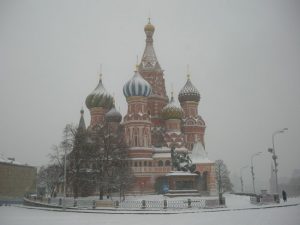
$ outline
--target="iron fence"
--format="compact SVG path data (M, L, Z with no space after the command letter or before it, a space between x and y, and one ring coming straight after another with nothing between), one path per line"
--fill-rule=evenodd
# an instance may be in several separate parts
M184 200L127 200L119 202L120 201L112 201L111 207L123 209L176 209L199 208L213 208L220 207L218 199L188 199ZM65 198L65 206L68 208L89 209L93 209L97 208L96 204L96 200L88 199L77 199ZM62 198L53 198L43 200L43 203L53 206L60 206L62 207L64 203Z

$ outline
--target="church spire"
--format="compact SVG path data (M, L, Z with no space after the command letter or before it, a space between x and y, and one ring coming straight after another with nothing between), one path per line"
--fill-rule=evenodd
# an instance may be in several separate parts
M78 129L81 129L85 131L86 129L86 127L84 118L83 114L84 116L84 111L82 108L80 111L81 116L80 117L79 126L78 124Z
M151 71L155 70L156 71L160 71L161 69L161 68L157 59L153 46L153 36L155 29L155 28L151 23L150 18L148 18L148 24L145 25L144 29L146 36L146 44L144 52L142 58L140 66L140 70Z

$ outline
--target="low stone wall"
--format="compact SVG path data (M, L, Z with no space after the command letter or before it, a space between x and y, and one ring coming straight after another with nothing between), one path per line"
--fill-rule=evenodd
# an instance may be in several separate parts
M24 198L23 200L23 204L29 206L39 207L54 208L62 208L62 206L57 205L53 205L46 203L35 200L27 199L29 198Z
M266 194L262 195L258 195L250 196L250 202L253 204L269 204L280 203L280 200L279 195L273 194Z

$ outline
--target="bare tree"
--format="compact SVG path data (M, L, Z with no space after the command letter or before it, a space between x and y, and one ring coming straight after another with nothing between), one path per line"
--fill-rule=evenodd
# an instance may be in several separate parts
M47 166L43 166L39 169L38 176L38 185L41 187L46 187L46 189L48 193L51 197L55 197L56 192L55 192L57 187L62 180L62 176L63 174L61 168L56 164L51 164Z
M63 141L58 145L53 146L51 155L49 154L51 164L46 167L42 167L40 174L41 179L46 183L52 197L56 187L64 182L64 167L66 163L68 189L72 192L74 197L83 196L87 196L95 193L97 188L99 192L99 199L103 199L104 194L110 195L111 191L120 191L120 195L124 196L125 191L129 188L133 177L131 170L128 166L127 153L128 155L128 148L123 138L123 126L111 127L109 123L103 126L99 126L91 130L82 129L79 127L75 129L72 125L67 125L63 132Z
M64 172L65 158L64 156L69 154L72 147L73 133L74 133L72 125L66 125L63 132L63 138L62 142L58 145L54 145L52 148L52 152L49 155L50 160L50 164L48 166L44 166L40 168L38 175L38 179L40 184L44 184L47 188L48 191L52 198L54 196L56 188L63 182L64 178Z
M99 199L103 199L104 191L108 195L110 195L111 191L118 189L124 193L129 186L129 184L126 180L130 181L132 174L129 169L127 160L128 148L124 140L123 131L123 127L119 126L118 128L114 129L108 124L104 124L104 126L96 128L94 138L94 147L95 151L94 157L95 163L97 170L97 181L99 189Z
M70 139L74 142L66 145L72 147L72 151L68 155L68 183L72 188L74 198L81 196L85 196L89 194L89 190L85 190L90 186L89 180L91 179L90 174L86 174L86 169L89 167L88 162L92 159L91 155L90 150L91 149L89 141L88 132L80 127L76 129L72 129L73 138Z
M219 193L223 193L228 191L232 191L232 188L233 186L230 180L229 175L230 173L226 165L223 160L216 160L215 163L215 168L217 181L218 191Z

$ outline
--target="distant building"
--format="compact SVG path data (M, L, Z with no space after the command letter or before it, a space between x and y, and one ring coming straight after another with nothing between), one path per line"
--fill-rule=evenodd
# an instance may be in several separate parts
M200 94L197 88L193 85L188 73L187 80L179 92L178 98L180 105L176 103L173 93L168 98L165 86L164 72L156 56L153 44L153 35L156 28L149 22L144 28L146 36L146 45L141 61L137 67L132 78L126 82L123 88L123 93L126 99L128 106L127 114L124 117L122 122L122 115L114 108L113 98L104 87L101 76L98 85L86 99L86 105L90 112L91 118L90 124L87 129L91 131L106 122L116 127L121 125L124 126L124 138L129 148L129 165L132 169L136 178L134 186L132 191L144 193L147 192L154 192L156 181L162 178L172 170L171 147L175 147L175 151L189 154L196 164L196 171L201 178L203 183L201 192L210 194L215 193L215 175L214 162L208 160L205 148L204 137L206 126L204 121L198 112L198 107L200 100ZM192 150L196 143L198 155L192 155ZM80 124L81 128L85 124L81 115Z
M14 159L5 159L4 157L0 157L0 200L14 200L21 199L25 194L32 193L36 193L36 184L37 168L32 166L24 165L14 161Z

